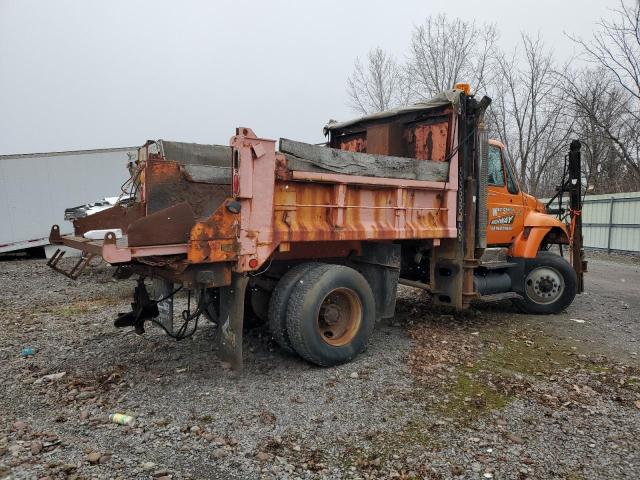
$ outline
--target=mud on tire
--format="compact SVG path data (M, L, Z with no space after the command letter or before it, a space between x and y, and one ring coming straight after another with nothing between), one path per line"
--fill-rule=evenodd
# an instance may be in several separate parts
M292 346L301 357L310 362L320 366L332 366L350 361L365 349L374 327L376 311L373 293L366 279L357 271L346 266L321 264L314 266L301 277L291 293L287 310L286 322L288 335Z
M308 272L311 268L321 264L315 263L304 263L293 267L283 275L277 284L270 298L267 315L269 328L271 334L282 350L293 355L295 351L292 346L287 332L286 319L288 302L292 291L303 275Z

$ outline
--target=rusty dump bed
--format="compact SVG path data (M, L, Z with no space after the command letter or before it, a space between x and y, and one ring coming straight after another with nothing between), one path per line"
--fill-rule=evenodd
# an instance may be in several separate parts
M336 124L327 126L329 146L318 146L282 139L278 149L275 140L258 138L250 128L238 128L227 146L191 144L159 140L148 142L140 148L138 162L130 166L131 178L124 189L136 198L129 206L120 205L74 221L74 235L61 236L56 226L52 230L50 241L79 249L88 254L101 255L107 262L140 271L150 270L180 282L216 286L229 284L231 272L251 272L274 260L348 255L350 251L358 251L362 241L392 242L400 240L431 239L435 246L442 239L456 237L456 197L458 189L458 112L454 94L451 98L401 111L391 118L364 118L344 125ZM88 230L121 229L124 236L119 239L110 231L103 240L89 240L83 236Z

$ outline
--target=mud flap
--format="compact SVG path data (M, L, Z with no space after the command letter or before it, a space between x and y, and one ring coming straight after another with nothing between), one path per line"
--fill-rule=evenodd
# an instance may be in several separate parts
M218 355L221 360L228 362L237 373L242 373L243 363L242 341L243 327L245 290L249 279L247 275L233 272L232 275L232 281L230 286L220 288L220 309L218 338Z
M157 301L166 298L157 304L159 312L158 321L165 327L168 332L173 332L173 315L174 311L173 304L173 296L171 295L174 289L174 285L171 281L160 278L153 278L152 283L153 299Z

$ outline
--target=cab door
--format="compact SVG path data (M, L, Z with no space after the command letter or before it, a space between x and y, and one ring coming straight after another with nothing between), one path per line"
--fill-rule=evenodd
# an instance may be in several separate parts
M522 231L524 222L524 200L506 157L503 146L497 142L492 140L489 145L487 170L488 174L487 203L488 210L487 227L487 246L509 246L515 237Z

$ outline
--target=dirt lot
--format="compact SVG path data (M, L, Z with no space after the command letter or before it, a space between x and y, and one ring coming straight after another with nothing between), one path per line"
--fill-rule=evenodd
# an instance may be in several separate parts
M378 328L367 352L351 364L322 370L280 352L263 329L257 328L246 335L246 374L238 380L214 355L212 326L204 325L192 339L176 343L151 326L143 337L111 326L117 312L127 310L132 281L114 283L109 267L94 268L76 283L50 271L42 260L0 261L0 396L0 476L20 478L209 478L232 479L275 478L556 478L565 479L640 478L640 329L640 266L629 259L592 259L584 293L564 315L537 317L518 314L509 304L481 306L460 316L432 309L422 295L406 288L401 291L396 318ZM137 419L134 427L109 423L109 413L129 413ZM35 355L24 358L19 354L24 347L34 347Z

